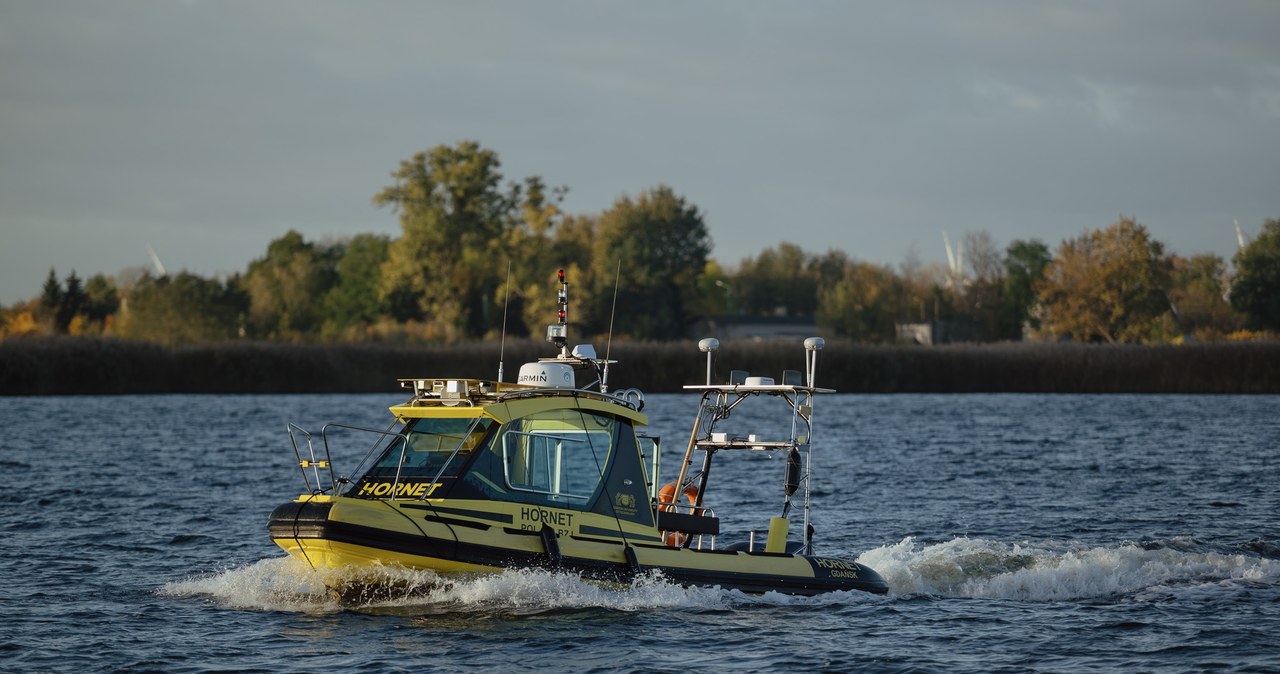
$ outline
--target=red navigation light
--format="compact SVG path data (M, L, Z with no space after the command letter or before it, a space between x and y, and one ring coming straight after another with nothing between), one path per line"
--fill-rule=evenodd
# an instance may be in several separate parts
M565 269L558 269L558 280L561 284L565 282Z

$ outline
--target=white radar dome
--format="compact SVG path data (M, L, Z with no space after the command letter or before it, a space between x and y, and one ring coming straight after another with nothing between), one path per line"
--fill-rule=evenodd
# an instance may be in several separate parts
M517 384L546 388L575 388L575 379L572 366L562 363L527 363L521 366L518 375Z

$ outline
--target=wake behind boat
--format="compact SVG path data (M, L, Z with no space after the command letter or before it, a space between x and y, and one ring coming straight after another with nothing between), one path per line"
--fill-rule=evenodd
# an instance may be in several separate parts
M584 579L624 583L654 571L679 584L805 595L848 589L884 594L888 586L875 571L855 561L816 555L810 521L810 472L814 397L834 391L814 386L820 338L805 340L806 372L786 371L780 383L734 370L726 384L711 383L712 359L719 342L706 338L698 345L707 355L707 382L684 388L702 395L674 480L660 487L661 440L645 435L644 395L636 389L608 390L609 360L598 358L590 345L567 346L567 285L560 270L559 322L548 327L548 341L559 347L559 355L521 366L517 383L443 378L401 379L413 396L390 410L396 419L387 431L327 424L317 438L290 423L289 431L308 492L271 512L269 534L280 547L319 570L368 570L388 565L432 570L442 575L496 573L509 568L539 568L578 574ZM783 452L786 456L781 514L771 519L762 541L743 531L733 545L717 546L722 533L709 493L714 460L752 452ZM739 436L716 429L738 405L751 398L770 399L789 417L789 431L778 437ZM366 434L372 448L348 479L334 472L329 437L339 432ZM801 517L798 535L792 536L793 500L799 495Z

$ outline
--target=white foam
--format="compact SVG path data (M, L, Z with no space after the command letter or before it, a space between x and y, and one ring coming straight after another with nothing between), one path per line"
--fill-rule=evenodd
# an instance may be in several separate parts
M499 609L503 610L587 608L600 607L626 611L660 608L695 606L709 608L720 606L724 601L723 593L715 590L691 590L672 584L656 574L642 576L629 585L596 584L582 581L577 575L533 570L513 570L494 575L483 576L452 584L435 595L433 600L471 609Z
M178 597L207 597L228 608L272 611L325 612L339 609L336 599L327 591L323 577L303 562L290 557L263 559L248 566L229 569L165 584L158 590L159 594Z
M1280 578L1280 562L1248 555L1182 550L1164 546L1145 547L1130 543L1099 547L1052 542L1012 544L982 539L958 538L939 544L923 545L908 537L899 543L864 552L858 560L881 573L893 594L1028 600L1056 600L1098 597L1129 593L1165 586L1228 586L1241 581L1274 581Z
M205 597L224 607L249 610L325 613L351 609L510 612L520 613L562 609L599 608L626 611L674 608L721 609L746 604L846 604L852 601L878 601L883 599L859 592L841 592L815 597L795 597L771 593L756 597L716 588L687 588L672 584L659 575L646 575L625 586L584 582L574 574L512 569L493 575L445 579L432 572L385 565L355 575L349 572L317 572L295 558L281 557L169 583L157 590L160 594L178 597ZM1012 543L965 537L926 546L911 538L863 553L857 560L878 571L889 585L891 596L929 596L1044 601L1079 599L1127 594L1140 601L1173 596L1192 598L1237 593L1252 583L1280 583L1280 561L1249 555L1187 549L1177 545L1141 546L1132 543L1098 546L1053 541ZM328 586L368 584L375 592L339 601Z
M283 557L262 560L253 564L166 584L157 591L162 595L181 597L207 597L224 607L253 610L324 613L355 608L374 609L419 608L431 610L486 611L535 611L574 608L605 608L627 611L674 607L721 608L730 598L726 593L715 589L689 589L674 585L657 575L644 575L626 586L583 582L577 575L531 570L510 570L491 575L445 579L431 571L420 571L397 566L381 566L355 574L343 571L317 572L298 559ZM369 592L340 600L326 588L343 584L369 587Z

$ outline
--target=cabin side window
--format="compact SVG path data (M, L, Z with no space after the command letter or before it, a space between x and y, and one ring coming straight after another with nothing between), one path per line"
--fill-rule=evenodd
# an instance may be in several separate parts
M527 417L508 424L501 438L501 448L505 485L509 490L540 496L542 500L561 505L586 506L594 496L606 468L613 446L617 422L610 417L574 410L557 410Z

